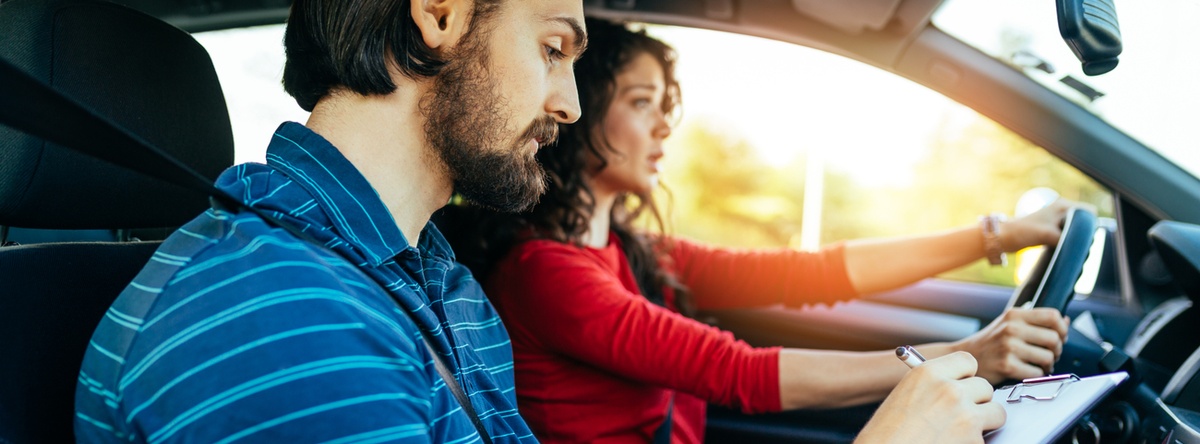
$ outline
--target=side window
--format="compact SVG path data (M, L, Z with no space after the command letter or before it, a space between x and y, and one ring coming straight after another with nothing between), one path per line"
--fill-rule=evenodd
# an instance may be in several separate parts
M991 212L1014 214L1020 196L1036 188L1050 188L1065 197L1097 205L1101 216L1112 215L1111 193L1068 164L993 121L929 89L879 69L835 55L795 45L718 32L668 27L649 27L648 32L672 44L679 53L677 72L683 96L682 117L665 145L664 178L672 233L722 245L741 247L787 247L810 250L846 239L927 233L975 223L979 215ZM1003 268L981 262L944 274L942 278L1014 286L1018 260Z
M924 87L871 66L801 46L732 34L685 28L650 26L647 32L670 43L679 53L677 71L683 94L682 116L666 144L663 180L671 196L665 198L670 232L715 244L738 247L787 247L810 250L845 239L925 233L973 223L980 214L996 211L1012 214L1021 195L1034 188L1051 188L1066 197L1095 204L1103 217L1111 214L1111 194L1077 170L991 120ZM212 56L226 96L235 137L236 162L263 162L270 133L284 120L304 122L308 117L282 89L283 24L195 34ZM980 262L946 274L944 278L1013 286L1018 261L1000 269Z
M193 35L209 53L222 85L230 115L235 142L235 163L265 162L265 152L273 132L282 122L290 120L302 123L307 120L307 115L283 89L281 79L285 60L283 42L284 24L198 33Z

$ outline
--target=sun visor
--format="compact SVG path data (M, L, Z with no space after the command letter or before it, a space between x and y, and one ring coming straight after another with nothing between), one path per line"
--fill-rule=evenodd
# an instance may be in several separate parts
M849 34L860 34L866 30L877 31L883 29L896 13L901 0L841 0L837 1L821 0L792 0L793 7L796 11L840 30Z

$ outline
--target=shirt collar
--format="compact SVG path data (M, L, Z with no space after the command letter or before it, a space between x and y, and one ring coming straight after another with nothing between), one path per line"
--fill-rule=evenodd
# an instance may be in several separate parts
M267 164L283 172L311 195L328 220L312 222L334 227L341 239L361 251L366 260L373 266L378 266L409 248L409 244L384 203L375 190L356 168L326 139L299 123L286 122L277 129L267 150ZM453 259L453 254L446 240L432 223L427 223L421 234L419 249L425 253Z

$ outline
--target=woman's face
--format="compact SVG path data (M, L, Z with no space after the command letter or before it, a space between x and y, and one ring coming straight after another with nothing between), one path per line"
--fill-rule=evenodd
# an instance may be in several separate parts
M607 162L606 167L594 176L592 182L593 191L597 193L649 193L657 184L659 168L658 162L663 156L663 141L672 131L661 109L665 94L664 71L659 62L649 54L643 53L634 57L616 77L614 96L600 128L612 151L604 152Z

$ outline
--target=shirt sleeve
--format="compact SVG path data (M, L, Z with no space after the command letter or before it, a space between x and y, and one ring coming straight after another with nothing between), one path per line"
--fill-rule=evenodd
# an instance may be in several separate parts
M794 307L823 303L828 304L851 299L857 296L847 274L844 261L844 244L838 243L816 252L802 252L789 249L737 249L717 248L674 237L669 244L671 264L681 282L688 287L697 308L702 310L759 307L777 304Z
M642 296L626 290L615 273L606 269L572 246L549 241L531 241L520 247L514 260L498 272L506 273L500 291L521 296L508 303L520 301L520 310L507 310L509 327L524 329L541 347L630 379L687 392L718 404L740 408L749 413L779 410L778 369L778 348L754 348L724 332L651 303Z
M408 442L442 442L462 436L438 436L444 431L472 430L465 417L441 418L460 425L431 430L436 412L451 412L453 399L447 394L435 394L435 377L430 357L411 323L404 322L384 294L367 298L351 272L337 273L331 268L350 267L297 259L271 244L257 250L256 262L220 262L227 254L193 268L233 275L215 285L200 272L180 279L161 294L159 303L146 316L125 360L120 381L109 390L120 394L124 411L118 416L150 442L248 440L280 442L319 441L385 436ZM103 367L86 363L84 375L103 376ZM120 337L120 325L109 325L97 333ZM92 353L87 359L103 361L102 353ZM121 302L139 299L128 297L129 289Z

